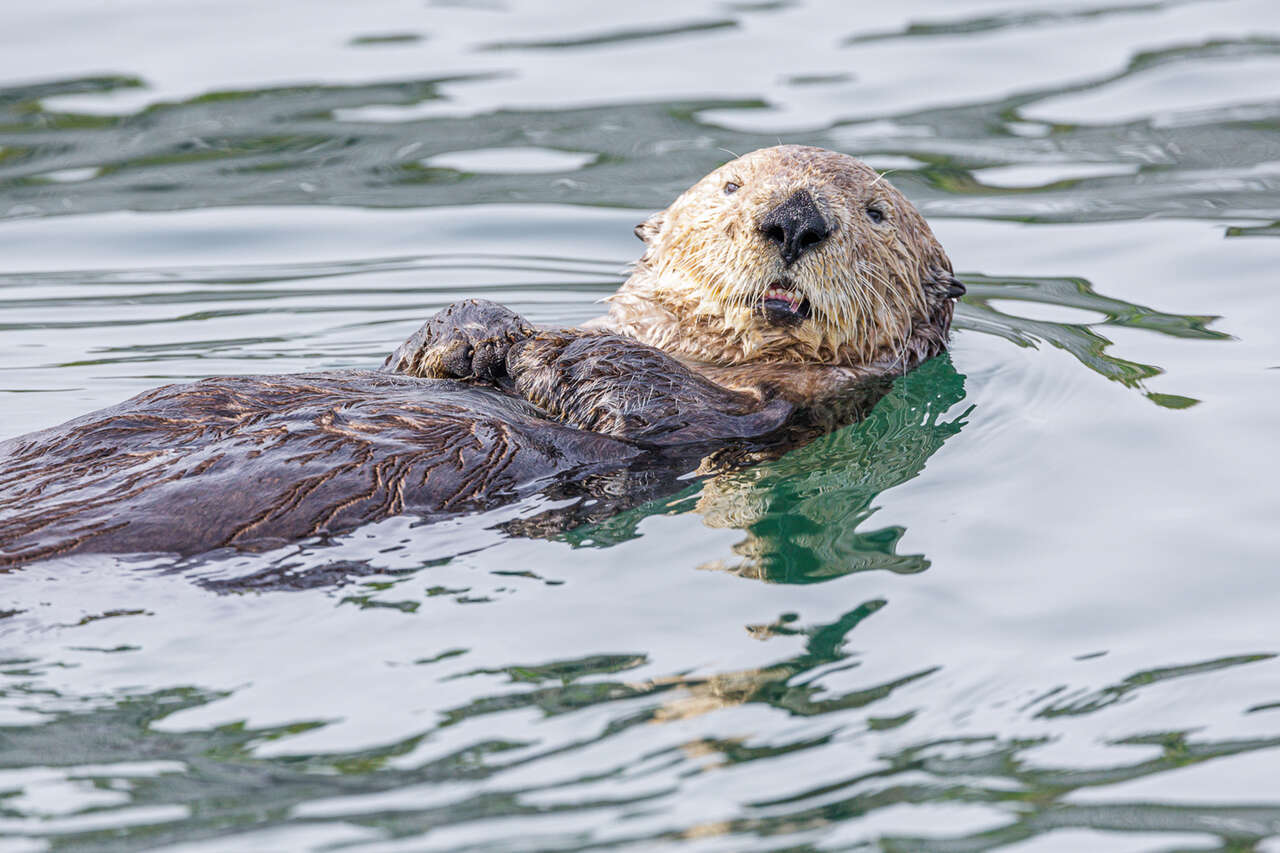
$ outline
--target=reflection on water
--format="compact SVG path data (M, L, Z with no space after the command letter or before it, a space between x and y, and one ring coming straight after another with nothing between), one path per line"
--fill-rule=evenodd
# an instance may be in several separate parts
M733 560L717 560L698 566L770 582L810 584L857 571L885 569L903 573L923 571L929 562L921 555L898 555L894 550L903 530L893 527L863 532L856 529L876 512L871 504L880 492L919 475L930 455L961 429L966 412L950 416L949 409L964 398L963 380L945 355L898 379L864 419L813 440L777 459L749 464L735 458L730 465L714 465L722 470L677 493L563 532L544 523L507 525L512 532L556 536L576 546L609 547L639 536L639 527L646 517L661 514L695 512L708 527L745 531L748 538L733 546ZM533 517L563 520L563 511Z
M452 100L444 91L505 79L506 72L494 71L353 85L309 85L213 92L119 116L57 110L59 99L146 90L146 82L130 76L104 76L0 87L0 216L15 217L122 210L169 210L193 205L332 204L398 207L506 202L581 203L655 209L725 159L725 150L742 152L777 143L778 134L719 125L715 118L769 111L770 103L748 98L642 99L555 109L506 108L462 116L419 116L424 108ZM1280 146L1270 132L1280 118L1280 91L1267 81L1280 53L1280 39L1249 37L1145 50L1116 73L966 104L839 119L803 135L806 143L854 151L874 164L887 157L895 180L926 212L1038 221L1089 221L1158 215L1212 218L1278 218ZM947 35L1044 26L1082 13L1045 12L997 17L938 29L917 27L895 38L929 41ZM562 165L524 173L467 169L447 154L527 149ZM1032 167L1036 178L1008 187L992 167ZM1086 100L1098 92L1132 112L1099 122L1102 106ZM1208 104L1178 104L1175 93L1199 85ZM638 36L624 32L580 42L600 46ZM1239 65L1238 80L1214 80L1213 74ZM1159 74L1177 68L1186 77L1164 80ZM1117 9L1136 16L1156 5ZM1105 10L1090 10L1083 19L1099 18ZM808 76L791 85L812 86Z
M1067 351L1089 369L1123 385L1143 390L1143 381L1163 373L1159 366L1125 360L1106 352L1112 342L1097 329L1109 326L1150 331L1174 337L1196 340L1226 340L1231 336L1208 327L1217 317L1170 314L1097 294L1083 279L1038 279L1010 280L971 275L966 277L968 293L958 311L955 327L994 334L1022 346L1033 346L1045 342ZM1029 303L1096 312L1106 317L1101 323L1072 323L1056 322L1018 315L1019 308ZM1186 408L1200 401L1184 396L1144 391L1149 400L1167 408ZM1013 309L1003 311L991 304L997 300L1008 300Z
M923 555L901 555L895 551L904 531L896 525L865 531L857 530L876 512L872 504L879 493L919 475L931 454L962 428L967 411L950 415L951 408L963 398L963 380L943 355L896 381L894 392L880 401L865 421L819 438L777 461L716 477L704 486L695 508L709 526L743 530L748 537L732 547L738 561L719 560L701 567L773 582L798 583L821 581L852 572L879 569L905 573L923 571L930 563Z
M383 1L365 4L220 4L217 17L186 3L128 9L75 2L0 11L0 438L52 424L169 380L215 374L371 366L442 304L471 295L499 299L539 323L578 323L596 315L638 251L630 227L732 154L783 141L824 145L864 156L924 209L968 284L951 353L897 379L864 419L782 454L710 459L691 473L624 472L645 503L610 503L610 482L432 526L397 517L330 541L185 561L86 557L47 562L5 575L0 605L0 850L763 850L1275 850L1280 836L1280 653L1274 629L1276 526L1275 268L1280 201L1280 21L1270 0L1020 3L666 2L642 5Z
M0 823L9 834L51 834L63 849L129 849L203 837L272 845L276 830L325 827L324 840L430 839L456 828L492 829L497 840L516 842L502 827L508 818L582 815L610 845L718 835L746 839L792 835L938 801L974 812L980 823L996 824L979 832L885 833L879 843L892 850L979 850L1068 828L1208 833L1229 845L1249 845L1280 828L1280 803L1165 805L1140 799L1096 803L1081 794L1280 747L1280 737L1207 739L1185 731L1151 731L1108 744L1118 755L1109 763L1084 767L1042 761L1037 754L1052 739L1043 735L957 734L904 742L890 735L911 729L918 712L880 714L876 710L897 693L945 677L936 665L894 676L857 678L861 655L849 647L853 632L884 609L885 600L869 600L830 622L806 625L786 614L771 625L747 626L759 640L795 641L796 652L756 668L697 676L629 677L647 663L644 654L608 655L456 671L438 684L463 682L476 692L462 704L440 708L434 724L406 737L363 749L270 756L270 745L325 727L322 717L273 726L231 724L208 729L166 728L165 719L218 702L225 694L185 687L60 703L38 686L48 665L28 660L5 661L6 695L48 707L39 723L3 727L5 780L18 786ZM753 777L827 749L846 754L853 763L819 784L802 773L744 789L741 815L673 830L605 829L608 814L639 816L664 806L686 780L710 774ZM1093 714L1163 681L1256 664L1273 655L1248 655L1135 674L1093 691L1058 686L1019 709L1024 719ZM785 720L838 715L843 726L795 730L763 741L688 723L755 704ZM607 719L582 730L540 730L537 721L578 715ZM405 700L426 685L412 666L394 677ZM612 759L591 770L584 763L609 741L617 745ZM864 758L859 744L874 737L898 745ZM839 691L822 686L833 673L853 674L853 686ZM467 653L459 649L415 662L429 668ZM544 763L552 767L546 781L524 770ZM557 779L570 755L580 769ZM599 787L591 798L566 793ZM75 759L49 766L49 755ZM469 732L460 739L446 734L456 728Z

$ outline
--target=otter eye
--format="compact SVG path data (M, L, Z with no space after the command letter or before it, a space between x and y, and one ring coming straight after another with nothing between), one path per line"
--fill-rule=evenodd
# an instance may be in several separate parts
M874 223L879 224L884 221L886 217L884 211L878 207L870 204L866 209L866 216Z
M735 192L740 189L740 185L732 181L728 181L724 186L724 194L731 194Z

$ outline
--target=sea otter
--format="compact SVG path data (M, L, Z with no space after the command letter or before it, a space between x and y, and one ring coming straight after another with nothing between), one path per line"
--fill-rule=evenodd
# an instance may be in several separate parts
M593 495L605 508L658 491L718 453L741 457L785 446L864 413L891 378L943 350L956 298L965 291L923 217L880 174L849 155L790 144L756 151L722 165L635 229L646 250L602 317L577 329L538 329L502 306L473 299L445 307L388 358L380 370L218 378L160 388L56 427L0 443L0 567L75 552L198 554L226 546L262 548L305 537L342 532L397 513L429 519L491 507L534 493Z

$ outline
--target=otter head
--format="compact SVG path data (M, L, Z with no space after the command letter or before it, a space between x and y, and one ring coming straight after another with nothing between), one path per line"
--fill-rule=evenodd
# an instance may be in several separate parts
M952 275L951 263L917 210L877 172L851 156L812 147L787 145L753 151L716 169L635 230L647 248L634 273L612 301L609 324L662 349L699 361L723 364L775 361L861 366L926 358L942 348L956 296L964 290Z

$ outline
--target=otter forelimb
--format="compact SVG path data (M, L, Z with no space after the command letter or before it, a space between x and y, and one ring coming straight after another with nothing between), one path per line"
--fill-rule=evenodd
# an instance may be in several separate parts
M427 377L463 379L495 385L536 405L549 417L576 428L646 444L671 445L763 436L783 426L796 409L783 399L766 399L724 388L694 372L663 351L621 335L579 330L537 330L509 309L483 300L466 300L443 309L387 360L385 370Z
M765 400L721 387L695 373L664 352L617 334L570 331L541 331L512 346L507 357L507 369L516 392L558 420L578 428L647 444L669 445L762 436L782 427L794 412L794 406L779 398Z

